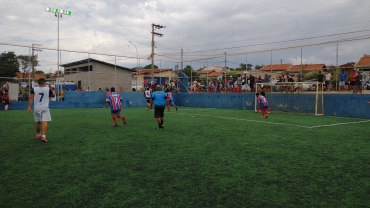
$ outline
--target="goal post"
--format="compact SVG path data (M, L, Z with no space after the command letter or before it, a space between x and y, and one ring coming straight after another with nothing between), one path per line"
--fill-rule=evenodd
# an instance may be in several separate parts
M257 92L265 92L269 107L271 111L284 112L301 113L319 115L324 115L324 105L323 92L324 88L323 83L315 82L287 82L279 83L279 82L274 84L270 83L256 83L256 88ZM255 97L255 111L258 111L258 104L257 97Z

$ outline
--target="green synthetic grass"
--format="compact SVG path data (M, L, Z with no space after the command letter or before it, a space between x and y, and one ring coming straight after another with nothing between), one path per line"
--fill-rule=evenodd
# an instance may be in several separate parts
M122 113L127 119L127 125L123 126L120 121L118 128L109 127L113 124L108 109L51 109L53 121L49 124L48 143L42 143L34 138L34 127L33 116L24 111L0 111L0 207L369 207L370 185L370 132L368 120L355 118L327 117L279 113L271 113L268 119L260 119L261 115L252 111L220 109L184 108L179 107L179 112L165 112L164 131L159 131L152 111L147 111L143 108L124 108Z

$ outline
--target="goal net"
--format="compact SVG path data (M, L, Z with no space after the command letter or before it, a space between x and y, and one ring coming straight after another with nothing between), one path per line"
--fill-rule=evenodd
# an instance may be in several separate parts
M257 92L265 92L268 105L271 111L289 112L322 115L324 114L324 102L323 95L324 87L322 83L316 82L295 82L279 83L279 82L274 84L268 83L257 83L256 86ZM257 96L255 99L255 110L258 111L258 107Z

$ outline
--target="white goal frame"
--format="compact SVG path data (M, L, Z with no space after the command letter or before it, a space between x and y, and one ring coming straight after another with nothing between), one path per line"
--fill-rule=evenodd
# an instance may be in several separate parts
M302 113L313 114L317 116L324 115L324 98L323 94L324 88L324 84L320 82L279 82L274 84L270 83L256 83L255 88L258 93L265 91L267 100L269 104L270 111L275 111L292 112L288 110L280 110L283 109L289 108L289 100L291 100L293 106L299 104L299 107L290 107L290 109L296 109L293 112ZM257 113L258 105L257 98L255 95L255 110ZM273 102L278 99L283 99L278 104ZM300 109L305 108L301 106L304 105L310 106L300 111ZM275 99L271 99L271 104L269 101L269 97ZM297 99L297 103L294 103L294 99ZM308 96L310 99L305 100Z

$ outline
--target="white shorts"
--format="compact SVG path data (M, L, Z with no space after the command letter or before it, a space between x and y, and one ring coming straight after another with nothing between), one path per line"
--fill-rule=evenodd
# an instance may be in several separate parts
M339 86L345 86L345 81L340 81L339 84Z
M35 122L50 121L51 121L51 119L50 110L48 109L35 109L34 112L34 116Z

